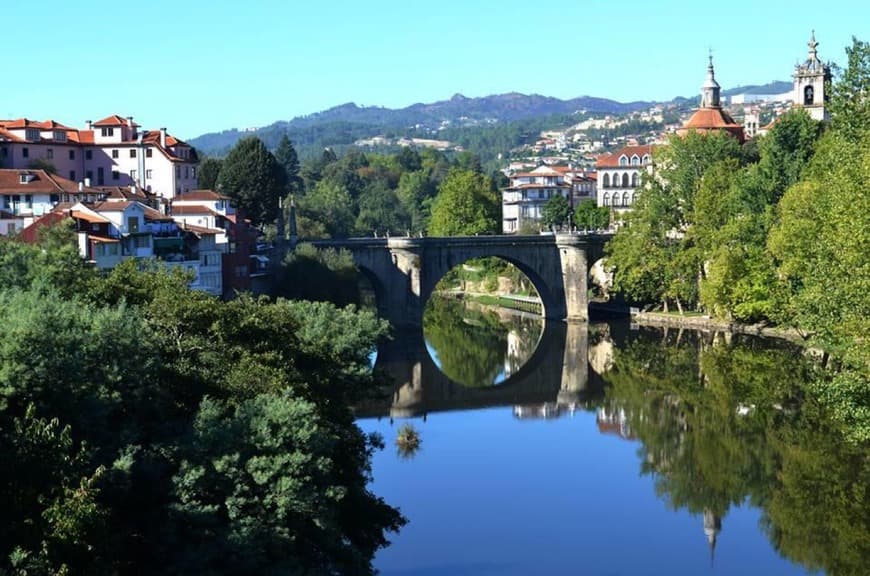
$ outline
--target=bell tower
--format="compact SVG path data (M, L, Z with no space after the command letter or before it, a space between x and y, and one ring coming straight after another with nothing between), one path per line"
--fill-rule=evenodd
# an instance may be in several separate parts
M825 106L829 97L826 91L826 82L830 82L831 76L830 67L819 59L817 51L818 43L815 38L814 30L808 43L809 50L807 60L800 64L796 65L794 75L793 102L795 106L805 108L812 118L819 121L829 121L829 115Z

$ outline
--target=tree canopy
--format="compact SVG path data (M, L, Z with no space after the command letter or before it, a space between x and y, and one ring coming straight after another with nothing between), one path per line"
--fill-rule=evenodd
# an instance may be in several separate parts
M256 225L270 224L278 217L279 201L284 194L286 183L286 176L283 168L260 140L255 137L250 137L239 141L224 159L217 180L218 191L230 197L235 204Z
M477 172L455 168L449 172L439 188L431 209L431 217L428 233L434 236L457 236L495 233L499 230L500 204L499 199L493 190L489 178Z

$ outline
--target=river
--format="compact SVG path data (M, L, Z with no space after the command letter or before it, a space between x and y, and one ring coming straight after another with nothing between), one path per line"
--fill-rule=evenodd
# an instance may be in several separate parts
M385 398L360 407L358 423L365 431L381 433L387 447L374 455L372 491L400 509L409 522L376 557L375 566L384 576L558 574L621 575L652 574L867 574L870 551L867 502L867 454L838 440L815 405L802 400L818 369L801 349L781 341L731 335L634 327L625 322L543 323L539 318L473 308L441 299L428 307L422 334L402 334L379 354L376 368L396 383ZM418 450L399 450L395 441L399 428L410 424L421 438Z

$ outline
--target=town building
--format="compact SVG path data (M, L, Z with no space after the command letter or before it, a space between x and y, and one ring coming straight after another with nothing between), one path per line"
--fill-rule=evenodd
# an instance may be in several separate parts
M28 226L36 219L51 211L60 203L76 202L80 200L95 201L103 198L105 193L99 190L50 173L44 170L22 170L0 169L0 235L11 236Z
M584 200L594 200L596 196L597 175L593 172L566 166L548 166L544 165L527 172L520 172L509 176L510 185L502 191L502 212L503 218L502 231L507 234L530 230L533 227L540 227L543 208L549 200L559 195L567 200L571 209Z
M195 150L186 143L167 133L165 128L142 131L133 118L113 115L96 122L87 121L85 129L76 129L52 120L36 121L25 118L14 120L0 120L0 168L15 169L45 168L70 181L83 182L85 186L136 186L156 196L168 199L197 187L197 174L198 158Z
M710 54L707 72L707 77L701 88L701 101L700 106L676 133L681 136L693 132L723 131L732 135L742 144L745 140L745 134L742 126L734 121L728 112L723 109L720 96L721 89L715 78L712 56Z
M605 206L621 212L631 207L635 200L637 191L642 181L642 174L651 170L654 145L647 144L638 146L626 146L615 152L600 156L596 164L597 174L597 203L599 207Z

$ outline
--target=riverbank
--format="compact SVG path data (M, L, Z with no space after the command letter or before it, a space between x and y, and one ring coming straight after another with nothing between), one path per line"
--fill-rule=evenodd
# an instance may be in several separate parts
M656 312L637 312L630 315L633 323L650 326L671 327L696 330L726 332L736 334L748 334L782 339L801 344L805 344L805 340L797 330L770 326L763 324L747 324L731 321L714 319L700 314L687 314Z

